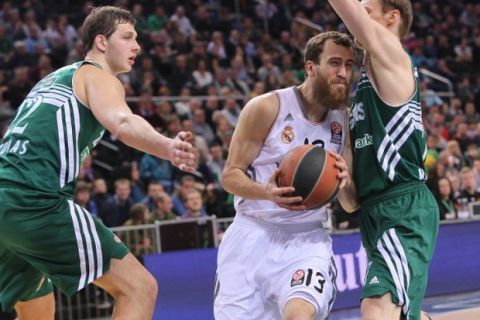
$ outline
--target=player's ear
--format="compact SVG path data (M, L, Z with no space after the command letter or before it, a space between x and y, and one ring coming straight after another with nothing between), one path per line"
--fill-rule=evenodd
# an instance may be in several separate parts
M105 36L103 35L97 35L95 38L94 42L96 47L102 52L105 52L106 50L106 44L107 40Z
M305 71L308 77L309 76L313 76L315 73L315 63L313 61L309 60L305 63Z
M387 26L389 26L393 24L398 20L400 19L400 14L399 10L391 10L385 15L386 23L387 21Z

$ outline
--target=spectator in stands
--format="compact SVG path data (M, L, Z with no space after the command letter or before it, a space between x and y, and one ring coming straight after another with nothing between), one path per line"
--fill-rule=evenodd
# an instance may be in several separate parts
M226 98L224 107L221 112L222 112L225 117L225 118L232 127L235 127L238 121L241 109L235 99L231 98Z
M468 125L464 122L460 123L458 123L456 127L456 131L453 137L454 140L449 141L447 144L447 148L449 149L449 143L453 150L457 157L458 155L466 151L467 146L471 143L472 143L472 140L468 133Z
M143 264L143 254L151 254L155 252L155 250L152 239L145 230L140 229L138 230L130 230L125 232L122 240L123 240L134 256ZM144 225L149 223L150 213L147 207L141 204L135 204L129 209L129 214L130 218L122 225L125 226L133 226Z
M141 201L142 204L146 206L152 213L155 208L155 198L160 194L165 192L165 190L163 186L159 181L155 180L150 180L148 184L147 194Z
M472 168L468 167L464 167L460 172L461 182L461 190L457 200L459 203L463 200L466 200L467 203L475 202L480 200L480 193L477 187L477 178Z
M79 170L78 179L84 181L88 183L93 183L98 174L95 171L92 166L92 156L90 153L85 159L82 164Z
M185 119L181 121L182 129L182 130L186 130L192 132L192 135L190 140L189 141L197 150L201 156L200 162L205 161L209 158L208 144L204 136L197 134L196 135L195 129L193 123L193 121L189 119Z
M26 51L28 54L33 55L38 44L40 44L45 48L47 53L50 51L48 43L41 33L40 34L40 29L32 25L28 26L28 36L24 39L25 43Z
M182 216L188 211L185 205L187 193L193 188L200 190L204 190L205 184L196 182L194 176L190 174L186 174L181 176L180 180L179 185L175 191L172 196L173 208L174 213L178 216Z
M210 144L214 141L216 137L214 132L211 126L206 122L206 117L204 108L200 108L194 111L192 121L193 131L197 135L201 136L205 139L208 144Z
M480 114L476 112L476 107L474 102L470 100L465 103L465 119L467 124L476 124L480 122Z
M134 202L130 198L131 189L130 180L122 178L116 180L114 185L115 189L115 194L109 197L101 208L100 207L99 216L107 227L115 227L120 226L128 220L130 215L129 214L130 209Z
M479 158L478 147L476 144L472 143L473 144L469 144L465 153L464 156L465 165L472 168L474 167L474 164L475 160Z
M170 162L156 157L148 154L144 154L141 160L140 165L140 175L143 180L147 182L151 180L160 182L163 187L167 192L171 192L173 189L173 183L174 169Z
M163 29L168 19L167 15L166 15L164 7L161 5L156 5L153 13L147 16L147 23L149 31L153 32L157 32Z
M187 58L185 54L180 54L175 57L175 65L169 79L169 86L171 90L175 95L179 94L181 89L185 87L190 87L192 83L191 75L191 71L188 65Z
M205 215L205 211L203 208L203 201L202 196L200 192L194 188L191 188L186 192L184 206L185 204L186 211L182 216L182 218L197 218Z
M31 88L31 84L28 73L29 69L24 66L14 68L13 78L8 85L6 94L10 101L11 107L16 110L19 107L23 100L27 95Z
M155 106L152 100L152 94L153 90L152 87L144 83L144 85L140 90L140 94L138 102L135 105L134 110L133 108L134 113L139 115L143 117L144 118L148 118L153 115L155 108Z
M92 193L91 197L92 199L95 203L98 211L101 211L105 203L109 197L108 188L106 181L102 178L96 178L93 183L92 188Z
M207 46L206 51L209 55L211 59L215 61L217 67L221 66L226 67L228 63L228 58L226 50L222 33L219 31L214 31L210 40Z
M205 94L206 92L207 87L212 84L214 80L213 77L212 73L207 69L207 64L206 60L202 59L200 59L197 63L196 69L194 70L192 74L193 80L193 88L197 94Z
M145 205L141 204L136 204L132 205L129 211L130 215L129 214L129 219L123 223L123 226L127 226L140 225L148 224L150 220L150 214L149 210Z
M420 83L420 87L422 100L427 108L431 108L433 106L438 106L442 105L443 102L436 92L429 88L429 84L430 82L428 80L424 80Z
M78 181L77 185L76 185L74 201L76 203L82 207L86 209L94 216L98 216L98 209L95 202L91 198L91 185L83 181Z
M438 190L437 201L439 208L440 218L441 220L448 219L455 219L457 216L457 208L456 210L457 205L456 200L454 196L451 183L448 178L444 177L438 180Z
M154 200L155 206L152 212L150 219L150 223L155 223L153 222L158 221L173 220L179 218L173 211L173 203L170 195L164 192L162 192L154 196Z
M282 82L282 73L279 67L273 62L273 58L271 54L265 53L262 57L262 64L260 68L258 69L257 74L258 79L263 82L266 83L267 79L269 75L273 75L275 77L276 83L281 84Z
M145 198L145 185L142 179L137 161L132 161L128 167L130 168L131 193L130 197L134 203L137 203L141 201Z
M175 12L170 18L170 21L174 22L178 27L178 29L183 35L187 37L196 33L196 31L191 23L190 19L186 16L184 7L180 5L176 7Z

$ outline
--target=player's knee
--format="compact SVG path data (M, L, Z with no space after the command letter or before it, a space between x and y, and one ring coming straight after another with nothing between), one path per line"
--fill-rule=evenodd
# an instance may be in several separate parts
M156 280L150 273L145 270L136 280L134 285L135 289L135 295L154 302L156 299L158 291L158 285Z

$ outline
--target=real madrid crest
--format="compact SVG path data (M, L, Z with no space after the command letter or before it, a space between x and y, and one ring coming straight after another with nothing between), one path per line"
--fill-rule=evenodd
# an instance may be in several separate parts
M281 139L283 143L288 144L289 144L294 140L295 136L293 129L291 126L287 125L283 130L281 133Z

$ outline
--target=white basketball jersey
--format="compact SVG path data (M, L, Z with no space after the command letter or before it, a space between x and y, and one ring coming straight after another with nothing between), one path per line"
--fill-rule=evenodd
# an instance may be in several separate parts
M279 98L280 104L278 114L259 154L248 169L247 173L252 180L262 184L267 183L272 174L288 151L303 144L319 144L327 150L332 150L341 154L344 147L346 131L346 109L330 109L325 120L320 123L313 123L306 118L302 110L300 97L295 86L275 91ZM235 195L235 207L237 214L253 217L276 223L301 223L313 221L325 221L327 217L325 208L292 212L282 208L270 201L245 199Z

